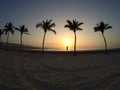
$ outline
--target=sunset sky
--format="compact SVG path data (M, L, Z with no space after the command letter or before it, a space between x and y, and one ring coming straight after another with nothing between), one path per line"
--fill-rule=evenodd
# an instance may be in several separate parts
M0 0L0 28L4 28L4 26L7 22L11 22L15 25L13 26L18 26L24 24L28 27L30 35L24 35L23 38L23 43L27 45L29 45L41 47L41 45L43 37L43 31L41 28L37 29L35 27L37 23L47 19L53 19L53 22L56 23L56 27L52 29L56 30L57 34L55 36L55 34L51 32L47 32L45 44L45 47L55 48L60 50L64 50L66 45L65 43L66 41L70 42L70 50L73 50L74 37L74 33L67 28L63 28L66 23L67 25L66 20L70 19L68 20L76 19L80 21L85 23L80 27L84 30L82 31L77 31L77 50L99 49L104 49L104 43L103 38L101 34L101 32L94 32L93 28L97 22L104 21L105 23L109 23L113 28L106 31L105 34L108 44L108 48L120 48L120 0ZM14 36L10 35L9 39L11 43L18 43L20 42L19 37L19 32L16 31ZM2 36L2 41L6 42L6 36Z

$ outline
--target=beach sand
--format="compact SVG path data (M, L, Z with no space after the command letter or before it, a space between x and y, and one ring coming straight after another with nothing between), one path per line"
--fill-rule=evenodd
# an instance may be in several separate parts
M13 50L2 50L1 48L0 53L0 90L120 90L120 53L111 53L107 55L103 53L92 53L82 54L80 53L75 56L71 53L62 53L56 52L58 53L52 52L46 53L42 56L41 53L37 52L17 51Z

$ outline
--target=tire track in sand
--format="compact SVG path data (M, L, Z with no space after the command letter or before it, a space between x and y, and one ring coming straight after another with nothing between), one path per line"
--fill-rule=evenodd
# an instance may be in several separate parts
M27 81L25 77L23 76L21 72L23 72L24 68L24 60L22 60L22 61L17 63L15 68L16 72L16 76L18 77L20 81L22 86L23 86L23 88L30 90L39 90L37 88Z
M44 82L36 79L32 76L28 74L28 73L24 68L24 63L25 63L23 59L22 61L17 63L15 69L16 67L16 74L20 79L21 84L23 85L25 89L30 90L63 90L63 88L56 87L53 85L49 83Z

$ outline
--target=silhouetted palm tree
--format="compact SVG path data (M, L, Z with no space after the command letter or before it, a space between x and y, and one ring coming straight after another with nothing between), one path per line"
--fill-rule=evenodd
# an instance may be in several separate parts
M76 32L77 30L81 30L83 29L79 27L84 23L82 22L80 22L75 19L72 20L74 21L67 20L66 22L68 23L63 27L68 28L74 32L75 39L74 44L74 54L76 54Z
M42 53L44 50L44 44L47 31L52 31L55 35L56 33L56 31L51 28L55 27L55 23L52 23L52 19L48 20L48 18L45 22L43 19L43 21L37 24L36 23L36 28L40 27L44 30L44 34L42 46Z
M105 53L107 53L107 43L106 39L104 35L104 31L108 29L111 29L113 27L108 25L110 24L105 24L102 20L101 22L96 24L96 28L95 26L94 29L95 32L100 31L102 34L105 44Z
M27 26L26 28L25 25L21 25L21 26L18 27L20 28L14 28L20 32L20 37L21 45L22 47L22 38L23 34L27 34L30 35L28 32Z
M0 29L0 44L1 42L1 37L3 33L3 31L4 30Z
M14 27L12 23L11 22L7 23L4 27L4 31L7 36L7 45L9 41L9 33L13 34L14 36Z

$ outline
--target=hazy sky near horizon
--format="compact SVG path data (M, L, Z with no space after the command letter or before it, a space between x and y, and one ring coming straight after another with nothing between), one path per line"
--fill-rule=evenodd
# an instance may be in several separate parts
M104 48L104 42L102 36L100 32L94 32L93 28L97 22L104 21L105 23L109 23L113 28L106 31L105 34L108 43L108 47L111 48L120 48L120 9L120 0L0 0L0 28L4 28L4 25L8 22L12 22L15 26L19 27L17 26L24 24L28 27L30 35L24 35L23 38L23 43L29 45L37 46L41 46L43 35L43 31L41 28L37 29L35 27L37 23L43 21L41 20L52 19L56 23L56 27L52 29L56 29L57 35L53 35L55 34L51 32L47 32L45 45L46 47L59 48L64 49L65 47L65 41L70 41L70 48L73 48L74 39L74 35L73 32L66 28L64 28L65 23L66 25L66 20L68 19L70 20L75 19L85 23L80 27L84 30L82 31L77 31L77 49L79 50L92 49L97 49ZM19 32L16 31L14 36L10 35L9 39L11 43L18 43L20 42L19 37L20 37ZM5 43L6 41L6 36L1 37Z

